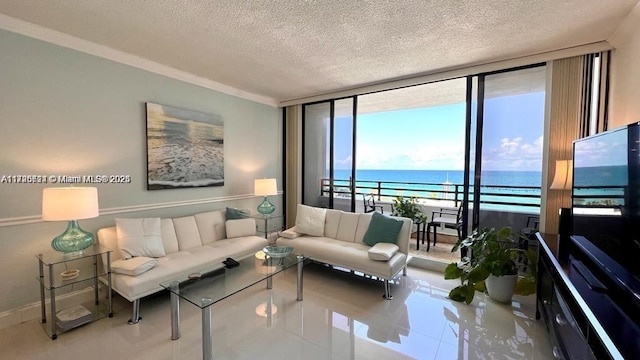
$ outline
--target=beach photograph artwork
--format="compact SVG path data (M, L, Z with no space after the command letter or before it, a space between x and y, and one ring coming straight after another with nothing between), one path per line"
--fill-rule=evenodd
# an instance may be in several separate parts
M224 124L221 116L152 103L146 103L147 123L147 142L148 190L217 186L224 186Z

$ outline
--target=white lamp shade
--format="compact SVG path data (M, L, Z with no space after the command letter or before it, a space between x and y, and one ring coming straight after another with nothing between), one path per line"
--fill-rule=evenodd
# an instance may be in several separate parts
M277 186L276 179L255 179L254 184L254 196L262 196L277 195Z
M42 219L46 221L65 221L92 218L99 216L99 206L98 201L97 188L93 187L60 187L58 188L47 188L43 189L42 206Z
M549 189L560 190L566 190L571 189L572 185L573 165L572 160L556 160L556 168L554 178L552 183Z

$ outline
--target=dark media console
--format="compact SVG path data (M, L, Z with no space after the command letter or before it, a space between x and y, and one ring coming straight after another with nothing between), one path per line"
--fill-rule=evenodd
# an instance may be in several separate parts
M536 316L543 319L550 334L554 357L558 359L640 359L640 287L633 276L625 278L623 269L615 268L616 264L607 262L598 249L583 237L577 236L564 241L570 243L569 259L567 263L559 261L557 251L558 235L536 233L540 243L539 252L537 304Z

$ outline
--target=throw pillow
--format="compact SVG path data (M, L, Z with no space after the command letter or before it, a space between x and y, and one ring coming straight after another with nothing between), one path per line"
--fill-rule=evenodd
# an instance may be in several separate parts
M117 218L116 223L117 243L124 259L128 259L135 256L158 257L166 256L161 235L161 222L160 218Z
M228 220L225 222L226 232L227 238L234 238L238 237L256 235L256 224L254 218L243 218L245 219Z
M297 233L306 234L314 236L324 236L324 230L326 213L326 209L313 207L300 204L298 204L297 209L296 223L295 224Z
M296 227L295 226L291 228L281 232L280 235L281 237L286 238L293 239L298 237L302 235L296 231Z
M112 271L118 273L132 276L136 276L141 274L149 270L154 267L159 261L156 259L140 256L142 257L134 257L130 259L122 259L112 262L111 267Z
M248 218L250 216L250 212L248 210L244 209L238 209L234 208L226 207L226 220L232 220Z
M381 242L377 243L368 250L368 255L370 259L378 261L387 261L392 258L399 249L399 248L396 244Z
M371 219L369 226L363 238L363 243L372 246L380 242L393 243L397 243L397 237L402 227L403 223L401 220L397 220L386 216L376 212L374 212Z

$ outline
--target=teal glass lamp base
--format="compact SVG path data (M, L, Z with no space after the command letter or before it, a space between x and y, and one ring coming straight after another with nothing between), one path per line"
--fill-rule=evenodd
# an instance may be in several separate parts
M83 250L93 245L95 239L94 235L80 228L76 220L70 220L64 233L53 239L51 245L54 250L71 255L76 254L82 254Z
M275 209L275 205L271 204L268 200L266 196L265 195L263 202L257 207L257 211L261 214L266 215L273 213Z

